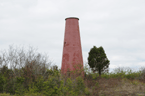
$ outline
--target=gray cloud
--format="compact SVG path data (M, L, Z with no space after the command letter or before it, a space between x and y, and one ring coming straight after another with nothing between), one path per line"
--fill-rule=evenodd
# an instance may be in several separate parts
M103 46L107 55L107 56L110 61L110 66L111 70L118 66L123 67L128 67L137 69L142 66L145 66L145 44L144 46L145 40L144 38L145 34L145 13L144 9L145 1L143 0L123 0L119 1L113 0L102 0L104 1L96 0L68 0L70 1L64 0L22 0L24 1L16 0L1 0L0 3L0 41L1 49L6 49L9 45L13 44L20 45L20 44L25 45L31 45L38 48L38 51L48 53L49 57L60 67L61 67L62 52L63 46L64 33L65 25L65 18L75 16L79 18L80 30L83 55L84 61L87 61L88 53L93 46Z

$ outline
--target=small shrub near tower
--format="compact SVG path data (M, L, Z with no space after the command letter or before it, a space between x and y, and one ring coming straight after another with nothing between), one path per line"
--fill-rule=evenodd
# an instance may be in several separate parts
M103 72L107 71L108 73L108 69L110 62L108 59L102 46L98 48L95 46L92 48L91 49L89 53L88 62L88 63L93 72L96 72L96 70L99 74L100 77L102 73Z

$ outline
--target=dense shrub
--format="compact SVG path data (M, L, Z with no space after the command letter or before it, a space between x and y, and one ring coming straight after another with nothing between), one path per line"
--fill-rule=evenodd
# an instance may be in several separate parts
M2 93L3 92L5 83L6 83L6 79L2 73L0 73L0 92Z

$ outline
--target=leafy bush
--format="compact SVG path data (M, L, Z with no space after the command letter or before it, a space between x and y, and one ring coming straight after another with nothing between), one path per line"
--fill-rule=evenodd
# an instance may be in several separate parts
M0 73L0 84L1 88L0 86L0 92L3 92L4 91L4 87L6 82L6 79L2 73Z

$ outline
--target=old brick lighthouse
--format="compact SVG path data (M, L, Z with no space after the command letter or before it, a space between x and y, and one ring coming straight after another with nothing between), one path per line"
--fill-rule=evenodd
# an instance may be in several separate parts
M66 74L66 72L71 71L71 72L81 70L83 70L83 62L82 53L81 42L80 37L79 24L78 20L79 22L79 18L74 17L70 17L65 19L66 20L65 25L65 31L64 42L63 51L62 60L61 73ZM83 73L83 72L84 71L80 72Z

